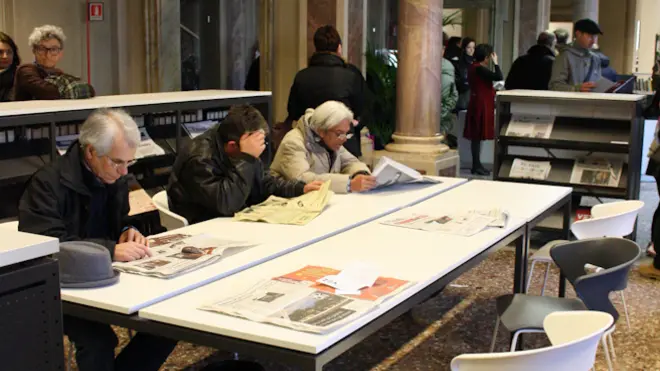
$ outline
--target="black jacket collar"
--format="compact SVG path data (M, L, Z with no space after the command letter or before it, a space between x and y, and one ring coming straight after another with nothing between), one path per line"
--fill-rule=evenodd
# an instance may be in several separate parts
M67 187L80 194L91 197L92 193L87 183L91 181L98 182L102 186L108 186L100 182L90 170L86 170L83 157L83 151L80 145L79 141L75 140L71 145L67 152L63 157L59 159L60 163L60 176L62 184ZM120 184L126 180L120 177L113 186ZM91 176L86 176L85 171L89 171Z
M309 66L339 66L343 67L347 65L342 58L332 53L326 52L315 52L310 58L309 62Z
M547 46L536 44L537 45L533 45L528 51L528 54L532 55L546 57L544 56L549 56L554 58L555 56L554 52L549 48Z

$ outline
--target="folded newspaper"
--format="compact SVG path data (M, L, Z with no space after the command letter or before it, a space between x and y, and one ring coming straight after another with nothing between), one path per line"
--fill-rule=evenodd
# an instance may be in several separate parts
M145 157L165 155L164 149L154 142L149 135L145 127L140 127L141 140L139 144L135 155L136 159L140 159Z
M618 187L622 173L623 165L623 161L619 160L611 160L603 158L583 158L575 160L571 175L570 182L574 184L581 184L605 187Z
M315 266L307 266L297 271L259 283L237 295L221 299L199 308L206 310L247 319L252 321L266 323L311 333L328 333L348 323L377 308L379 304L395 295L411 285L411 282L387 277L379 277L371 287L363 288L358 295L338 295L334 288L316 282L327 275L336 275L341 272L331 268Z
M553 116L542 116L513 114L506 131L505 135L508 136L522 137L541 138L546 139L550 138L554 123L555 117Z
M377 184L376 188L386 187L395 184L422 183L443 183L439 179L422 175L417 171L411 168L393 160L387 157L381 157L374 169L372 174L376 179Z
M513 162L510 171L509 176L512 178L519 178L539 180L546 180L551 170L551 163L548 161L529 161L516 158Z
M184 234L174 234L150 239L150 246L153 256L135 261L113 263L113 267L122 272L161 278L171 278L200 268L216 262L226 257L239 253L252 247L257 244L241 241L233 241L220 239L203 234L193 236Z
M478 213L467 213L465 214L434 215L420 214L413 214L406 216L382 221L381 224L433 232L439 232L464 236L471 236L480 232L496 221L496 218Z
M319 190L310 192L295 198L288 199L275 196L271 196L265 201L257 205L248 207L234 215L234 219L238 221L246 221L263 222L275 224L305 225L315 218L322 212L334 193L329 189L330 181L326 181Z

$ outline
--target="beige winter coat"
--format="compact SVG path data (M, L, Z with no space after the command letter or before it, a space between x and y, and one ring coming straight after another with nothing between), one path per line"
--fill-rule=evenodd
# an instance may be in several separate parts
M330 152L323 146L320 137L316 136L302 119L295 123L293 129L286 134L279 147L270 168L272 175L281 177L290 180L301 180L307 183L317 180L324 181L331 180L331 190L337 194L347 193L347 189L351 176L357 173L370 174L368 167L343 147L336 153L336 158L330 166L331 157Z

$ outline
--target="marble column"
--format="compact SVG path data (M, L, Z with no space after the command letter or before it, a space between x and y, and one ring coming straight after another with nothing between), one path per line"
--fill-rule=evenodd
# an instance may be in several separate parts
M396 131L393 137L394 142L387 145L386 150L392 152L435 154L446 152L449 148L441 143L442 137L440 132L441 84L442 42L442 0L399 0L398 36L398 51L399 55L397 76Z
M573 0L573 21L588 18L598 23L599 4L599 0Z
M539 0L535 1L519 1L519 11L518 55L524 55L530 47L536 44L537 36L543 31L548 29L550 20L550 0Z
M152 92L181 91L181 66L180 5L178 0L158 0L156 1L145 1L145 25L147 40L147 91Z

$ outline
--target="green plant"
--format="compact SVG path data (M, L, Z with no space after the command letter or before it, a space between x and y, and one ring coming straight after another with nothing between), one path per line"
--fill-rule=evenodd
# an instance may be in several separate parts
M449 26L460 25L461 23L461 12L462 11L458 10L446 16L443 15L443 26Z

